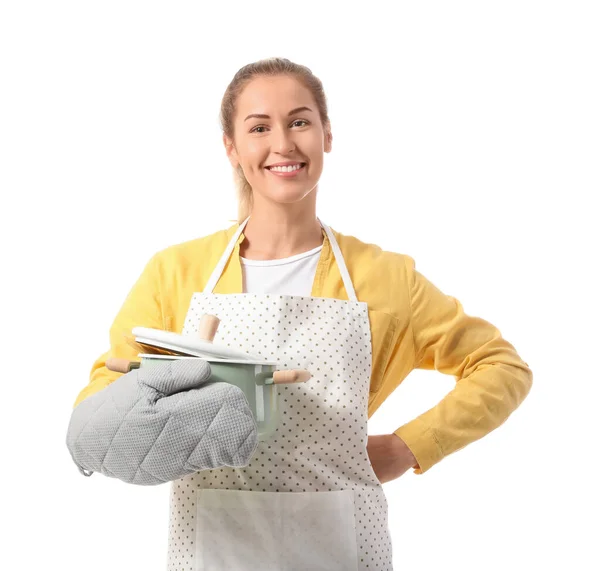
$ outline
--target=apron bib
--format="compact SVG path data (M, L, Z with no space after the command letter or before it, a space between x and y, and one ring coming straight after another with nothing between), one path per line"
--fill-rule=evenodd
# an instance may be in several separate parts
M358 302L342 255L331 229L320 222L328 237L350 300L266 294L212 294L247 220L234 235L202 293L193 293L182 334L196 334L200 318L205 312L219 316L221 323L213 341L278 361L278 369L307 369L314 375L306 383L278 385L279 428L270 439L260 442L248 466L241 468L226 467L198 472L171 482L168 571L392 571L392 548L389 534L387 500L367 455L367 410L372 363L369 319L366 302Z

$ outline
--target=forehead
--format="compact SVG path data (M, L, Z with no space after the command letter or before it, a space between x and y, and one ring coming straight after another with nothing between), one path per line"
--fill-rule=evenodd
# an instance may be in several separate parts
M296 107L307 106L314 110L315 105L311 92L296 79L288 76L278 76L274 77L258 77L250 81L239 96L237 103L237 118L242 121L249 113L264 113L272 116L277 115L287 116L288 111Z

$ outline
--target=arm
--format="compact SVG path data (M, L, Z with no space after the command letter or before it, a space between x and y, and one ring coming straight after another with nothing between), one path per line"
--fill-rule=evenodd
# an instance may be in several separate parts
M194 472L225 466L236 467L246 466L255 452L258 442L258 429L244 392L238 387L225 382L211 382L211 366L206 360L198 358L169 361L156 365L132 370L108 386L85 399L73 410L67 431L66 443L74 463L84 476L91 476L95 471L128 483L142 485L155 485L179 479Z
M74 405L67 431L66 443L75 464L83 475L89 476L96 472L133 484L154 485L174 480L197 471L225 466L238 467L247 465L257 446L258 429L254 417L242 390L228 383L210 382L210 365L202 359L186 359L133 370L124 375L110 371L105 367L108 356L137 360L137 351L124 340L123 334L136 326L164 329L166 300L159 257L157 253L148 263L127 296L110 329L111 348L94 362L89 384L81 391Z
M141 275L131 289L110 328L110 349L97 358L92 367L88 385L81 390L75 401L73 408L77 406L81 401L106 387L117 379L121 373L111 371L106 368L106 360L110 357L126 358L131 361L138 360L136 350L127 344L123 335L124 331L130 333L133 327L140 326L159 329L163 329L163 318L160 285L160 276L158 254L155 254L146 265Z
M532 386L532 372L510 343L503 339L498 329L483 319L466 315L459 301L443 293L415 269L415 261L406 255L412 315L411 324L414 339L415 368L438 371L456 377L456 386L433 408L397 429L394 433L406 444L416 458L415 473L422 474L446 456L481 438L504 423L511 413L522 403Z

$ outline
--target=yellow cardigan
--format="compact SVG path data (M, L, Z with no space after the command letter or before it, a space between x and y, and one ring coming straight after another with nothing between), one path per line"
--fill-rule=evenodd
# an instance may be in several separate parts
M333 231L344 257L359 301L367 302L372 336L372 367L368 411L369 418L414 368L433 370L455 376L457 384L437 405L394 431L413 453L418 463L414 472L421 475L446 456L479 439L502 424L527 396L532 384L532 372L510 343L503 339L498 329L485 320L465 314L460 301L444 294L416 270L414 259L407 255L384 251L379 247ZM137 325L181 333L192 294L202 290L239 225L235 224L226 230L168 247L153 256L128 294L110 329L110 349L94 362L88 384L79 394L73 406L113 382L120 374L108 370L104 364L109 356L138 360L136 351L125 342L123 335ZM323 231L324 240L311 295L317 297L348 299L329 241ZM245 237L242 233L215 289L214 293L242 293L242 273L238 248Z

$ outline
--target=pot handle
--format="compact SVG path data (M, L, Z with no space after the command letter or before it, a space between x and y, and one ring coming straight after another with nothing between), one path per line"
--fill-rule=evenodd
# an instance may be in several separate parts
M296 370L291 370L277 371L273 372L273 384L284 384L305 382L309 380L312 376L310 372L306 370L294 369Z
M132 370L140 367L140 364L141 363L122 358L108 358L106 361L106 367L110 370L116 372L127 373Z
M213 341L220 323L220 319L216 316L211 314L203 314L200 320L198 330L198 338L205 341L212 343Z

